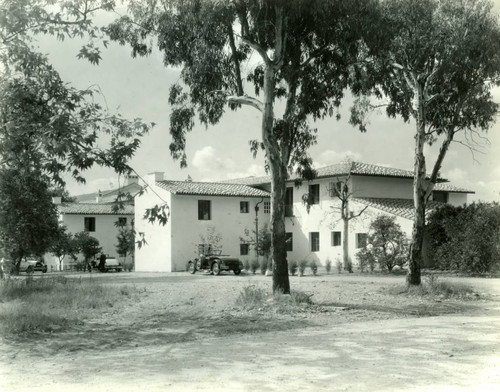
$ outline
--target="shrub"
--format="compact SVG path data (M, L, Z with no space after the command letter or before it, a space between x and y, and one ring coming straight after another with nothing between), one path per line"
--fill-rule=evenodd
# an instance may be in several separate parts
M260 271L262 275L265 275L268 267L268 260L265 259L267 258L262 258L261 262L260 263Z
M370 232L365 245L357 254L360 266L363 270L368 265L372 273L377 263L382 270L388 270L390 273L395 266L401 267L405 264L408 252L408 242L405 235L402 231L400 226L395 221L396 218L385 215L379 215L370 223Z
M244 268L246 271L250 271L250 262L247 258L244 262Z
M313 260L311 260L309 264L310 269L314 276L317 275L318 267L317 263Z
M500 238L500 205L496 203L474 203L467 206L455 207L448 205L443 206L437 209L430 215L427 230L431 239L429 255L439 268L447 270L458 270L469 273L479 273L492 272L500 266L500 248L498 238Z
M388 291L394 294L404 294L414 296L437 296L441 298L477 299L479 299L480 295L474 292L473 288L463 283L452 282L440 279L435 275L429 275L422 280L422 284L418 286L405 285L403 288L399 285L393 287Z
M325 263L325 269L327 274L329 274L331 272L332 264L331 260L328 257Z
M236 300L236 305L246 310L251 310L268 311L276 313L293 313L298 311L302 311L303 306L313 304L312 295L310 295L301 291L292 291L290 295L285 295L278 292L274 295L269 293L265 290L252 285L245 287Z
M255 259L251 261L250 265L250 269L253 274L256 274L257 269L259 268L259 264L258 260Z
M306 269L308 265L308 261L306 260L301 260L298 265L299 276L303 276Z
M248 310L252 309L259 308L263 305L267 298L267 293L264 289L258 288L252 285L253 286L248 286L243 288L243 290L240 294L236 300L236 305Z
M336 268L339 274L343 271L342 270L343 266L341 261L339 260L341 259L337 259L336 262Z
M291 261L289 264L289 269L290 275L294 276L297 271L298 265L296 261Z

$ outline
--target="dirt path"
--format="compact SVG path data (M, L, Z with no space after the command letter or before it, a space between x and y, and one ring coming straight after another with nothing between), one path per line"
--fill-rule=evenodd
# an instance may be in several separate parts
M500 391L500 316L453 316L352 323L345 331L346 325L319 330L288 331L253 335L234 336L229 339L215 338L192 342L120 349L104 352L63 353L40 360L31 356L29 352L20 352L13 358L4 358L11 366L1 368L0 379L4 391L169 391L319 391Z
M87 392L142 391L146 392L177 391L446 391L500 391L500 288L498 280L478 280L478 284L495 296L492 300L481 302L469 313L415 318L411 312L400 315L391 311L375 312L358 309L322 316L330 319L328 323L315 325L315 314L300 328L240 334L218 337L219 318L226 317L223 324L236 318L225 307L207 296L209 318L195 306L186 319L177 319L176 308L196 301L184 293L178 298L181 287L188 293L193 291L190 284L210 288L214 286L230 295L234 290L234 280L200 278L196 282L184 277L166 277L165 281L148 280L146 276L144 283L148 288L148 295L122 313L109 315L51 340L46 339L29 344L0 342L0 391L12 392L83 391ZM361 304L374 296L384 300L383 291L375 285L387 285L385 280L371 282L364 279L352 279L342 286L345 297L333 298L341 302L357 293ZM302 280L305 289L321 283L322 277L311 281ZM344 278L331 277L327 284L331 288ZM207 323L202 334L191 336L199 330L200 323ZM267 283L260 278L251 278L250 284ZM412 299L407 306L422 306ZM333 297L333 293L324 293L325 300ZM252 323L252 319L242 319L238 322ZM70 350L63 339L72 342ZM134 279L135 284L140 285L140 279Z

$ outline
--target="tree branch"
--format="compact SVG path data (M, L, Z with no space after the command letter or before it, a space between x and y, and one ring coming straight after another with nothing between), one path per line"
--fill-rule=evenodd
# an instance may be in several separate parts
M228 104L229 103L247 105L251 106L255 108L261 112L263 112L264 108L264 104L259 100L253 97L249 97L249 96L244 95L242 96L231 96L227 97Z

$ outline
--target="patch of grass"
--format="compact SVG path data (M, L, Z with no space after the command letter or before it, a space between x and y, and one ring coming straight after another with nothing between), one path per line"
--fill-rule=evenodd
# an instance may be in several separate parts
M22 335L27 333L46 332L53 332L74 325L80 324L86 319L92 317L121 304L137 293L135 287L121 286L116 287L103 285L91 280L75 280L62 277L34 279L10 279L0 284L0 296L4 302L0 308L0 331L4 334Z
M420 286L412 286L406 285L405 287L397 286L392 287L389 291L392 294L404 294L412 296L431 296L446 299L479 299L480 295L474 291L472 287L463 283L446 281L439 278L435 274L424 277Z
M277 313L291 313L303 311L304 307L314 304L310 295L301 291L292 291L290 295L281 294L281 293L272 294L261 288L253 286L248 286L243 288L243 290L238 297L235 305L245 310L254 310Z

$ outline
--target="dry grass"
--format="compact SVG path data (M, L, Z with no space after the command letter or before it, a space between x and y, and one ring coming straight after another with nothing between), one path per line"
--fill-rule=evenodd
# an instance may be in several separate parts
M4 302L0 308L0 331L4 334L22 335L27 333L46 332L52 332L69 326L81 324L83 320L122 304L126 298L133 296L136 291L134 287L125 286L117 287L101 285L92 280L83 280L67 279L63 277L34 278L30 277L24 279L9 279L0 283L0 297Z
M424 277L420 286L405 286L404 288L398 285L393 287L388 291L392 294L403 294L412 296L431 297L438 297L444 299L455 299L464 300L479 299L480 295L470 286L466 284L457 282L452 282L440 279L437 275L431 275Z

